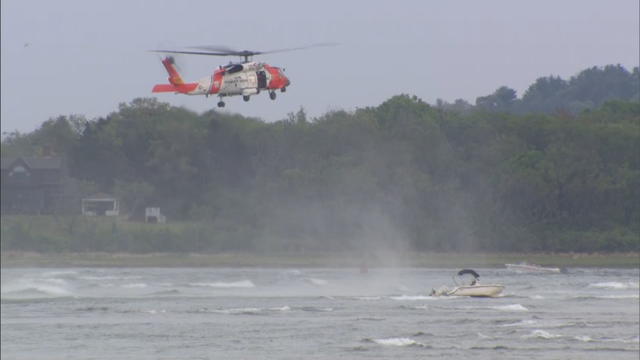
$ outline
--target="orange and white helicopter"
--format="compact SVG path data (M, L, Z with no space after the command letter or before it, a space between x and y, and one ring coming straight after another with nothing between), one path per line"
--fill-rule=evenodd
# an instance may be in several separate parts
M169 84L158 84L153 87L152 93L173 92L188 95L215 95L219 97L218 107L225 107L223 97L242 95L244 101L249 101L251 96L258 94L262 91L267 91L272 100L276 100L276 91L285 92L291 82L284 74L284 69L264 63L249 61L252 56L305 49L313 47L337 45L332 43L323 43L301 47L266 51L236 50L227 47L213 46L205 46L191 47L188 51L176 50L151 50L155 52L169 54L180 54L218 56L238 56L244 58L244 61L221 66L210 75L195 82L185 82L177 70L173 56L168 55L161 61L169 75Z

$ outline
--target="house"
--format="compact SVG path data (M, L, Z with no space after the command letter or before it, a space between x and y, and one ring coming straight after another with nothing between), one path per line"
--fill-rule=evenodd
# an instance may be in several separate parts
M81 203L81 211L82 215L89 216L119 216L119 205L118 200L114 197L110 195L102 193L98 193L88 197L82 198Z
M166 216L162 214L161 215L160 208L158 207L149 207L145 208L145 222L148 223L166 223Z
M71 190L73 182L68 176L66 167L62 158L56 157L19 157L15 158L1 158L1 208L2 214L29 214L36 215L69 213L74 207L74 194Z

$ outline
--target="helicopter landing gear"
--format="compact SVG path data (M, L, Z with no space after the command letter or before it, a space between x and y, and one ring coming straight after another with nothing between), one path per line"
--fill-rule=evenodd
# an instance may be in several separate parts
M217 105L219 108L223 108L225 105L226 104L222 101L219 101L217 104Z
M271 100L275 100L276 99L276 95L275 91L271 91L269 94L269 96Z
M250 96L243 96L243 100L246 102L248 102L250 100Z
M286 87L283 87L281 90L282 93L286 92Z

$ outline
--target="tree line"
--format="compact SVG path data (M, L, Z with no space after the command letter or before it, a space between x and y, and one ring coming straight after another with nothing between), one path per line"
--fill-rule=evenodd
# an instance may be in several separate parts
M594 67L586 69L566 80L556 76L547 76L538 78L533 84L528 87L519 99L515 90L506 86L501 86L491 94L476 98L475 107L460 98L452 103L438 100L438 106L457 111L471 111L479 108L490 111L509 112L521 114L532 113L545 113L566 112L577 114L584 110L595 109L610 100L621 100L640 101L640 72L638 66L629 71L619 64L600 67Z
M119 198L126 213L135 219L147 205L160 206L171 222L206 224L192 245L171 245L170 235L161 246L191 251L205 251L223 248L243 250L328 251L385 248L446 251L639 251L640 245L640 113L638 67L622 76L620 66L589 69L568 81L549 77L538 79L520 99L498 102L481 97L473 107L457 103L429 105L415 96L398 95L377 106L358 109L352 112L333 111L309 120L303 109L273 124L239 115L212 111L199 114L149 98L135 99L107 116L89 121L81 116L62 116L49 120L32 133L11 135L2 140L2 156L35 154L46 149L66 157L72 177L82 181L84 190L111 192ZM575 99L589 99L589 106L573 106ZM502 99L503 91L499 89L492 96Z

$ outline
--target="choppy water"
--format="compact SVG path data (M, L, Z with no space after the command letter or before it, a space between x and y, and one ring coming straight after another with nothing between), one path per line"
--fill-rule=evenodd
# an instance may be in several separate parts
M456 269L374 269L363 275L352 269L78 268L62 269L2 269L1 298L1 359L389 359L445 358L512 359L639 359L639 269L572 269L569 274L519 274L506 269L478 269L483 283L500 283L506 286L503 298L427 297L431 288L452 284L451 275Z

